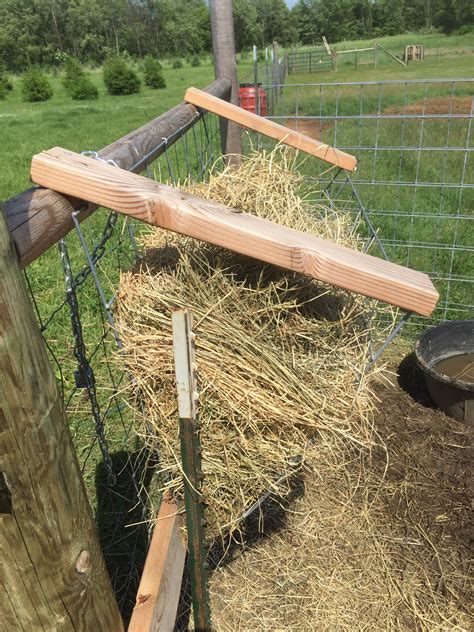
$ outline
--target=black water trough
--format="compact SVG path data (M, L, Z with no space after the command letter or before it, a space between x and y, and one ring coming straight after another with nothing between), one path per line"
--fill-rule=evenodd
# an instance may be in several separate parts
M427 330L422 334L415 346L415 353L419 364L424 373L428 390L433 401L442 410L452 417L465 423L474 424L474 319L464 321L451 321Z

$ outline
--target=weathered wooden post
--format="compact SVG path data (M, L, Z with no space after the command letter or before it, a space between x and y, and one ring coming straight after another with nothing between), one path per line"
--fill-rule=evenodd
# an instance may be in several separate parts
M0 604L0 629L10 632L19 630L121 632L123 625L104 562L54 374L49 364L45 345L38 328L13 245L0 208L0 552L0 583L3 589Z
M239 105L239 90L236 65L233 14L231 0L210 0L209 5L211 21L213 56L216 79L229 78L232 84L230 101L235 105ZM223 153L232 155L230 162L236 165L240 163L240 157L242 153L241 131L240 126L221 118L220 122L222 149Z

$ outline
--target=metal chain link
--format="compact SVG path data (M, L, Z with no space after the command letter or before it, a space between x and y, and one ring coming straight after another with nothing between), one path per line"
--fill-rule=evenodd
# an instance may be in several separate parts
M65 277L66 296L70 311L71 322L74 339L74 354L78 363L78 368L74 375L77 388L85 388L88 394L95 425L96 434L107 471L109 485L113 486L115 482L112 461L109 453L101 411L97 396L96 382L94 372L87 357L87 352L84 340L76 291L76 287L66 243L64 239L59 242L60 258Z
M97 264L104 255L105 255L107 243L114 233L114 229L118 220L118 214L112 211L109 214L103 230L102 235L100 240L93 249L91 254L91 258L94 264ZM74 286L78 287L83 284L91 272L90 266L87 263L83 268L76 276L74 279Z

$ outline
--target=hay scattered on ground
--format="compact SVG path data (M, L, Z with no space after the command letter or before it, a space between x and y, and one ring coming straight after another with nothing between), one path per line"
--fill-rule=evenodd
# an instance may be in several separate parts
M211 576L211 601L213 608L213 627L217 632L304 631L331 632L335 630L425 631L472 630L474 625L472 582L472 491L469 487L472 458L472 429L447 418L441 413L418 404L400 388L376 386L381 400L374 424L383 442L368 454L347 446L315 447L307 457L309 473L301 481L296 498L285 513L269 505L262 534L254 524L248 526L246 551L218 569Z
M305 453L313 442L328 443L333 436L363 445L371 444L370 418L371 400L366 377L357 382L368 356L367 306L363 299L296 274L217 248L160 230L153 230L144 238L145 258L139 270L121 276L117 320L124 347L123 360L135 380L134 390L143 402L148 427L147 440L159 450L164 486L180 497L182 490L170 314L174 307L188 307L194 315L201 395L200 402L201 438L209 538L214 539L237 527L240 515L283 475L305 467ZM188 187L197 194L355 248L358 244L350 216L308 202L314 191L306 188L295 167L295 154L279 148L270 154L256 153L243 161L242 167L212 174L209 183ZM284 493L288 485L282 484L279 491Z

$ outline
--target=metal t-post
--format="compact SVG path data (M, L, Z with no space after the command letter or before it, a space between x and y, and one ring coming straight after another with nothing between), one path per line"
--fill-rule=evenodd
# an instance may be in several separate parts
M202 482L201 453L199 437L199 425L197 413L198 396L197 387L194 336L192 332L192 316L188 311L180 309L172 313L173 339L178 405L182 466L183 472L190 575L195 632L207 632L211 629L209 599L207 581L207 568L204 535L205 527L202 503Z

